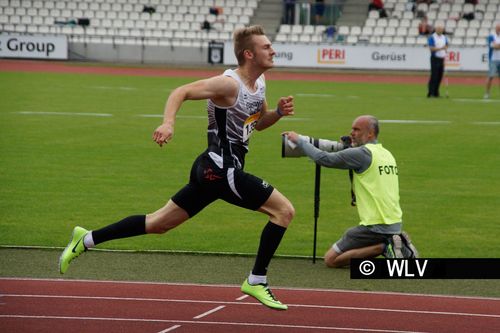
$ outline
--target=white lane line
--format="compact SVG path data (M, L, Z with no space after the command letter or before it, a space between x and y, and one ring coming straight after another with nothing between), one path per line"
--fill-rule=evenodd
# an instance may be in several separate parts
M244 295L239 297L235 300L240 301L250 296L248 295Z
M368 291L350 290L334 289L312 288L294 288L274 287L274 289L292 291L303 291L312 292L310 291L332 294L339 293L355 295L390 295L426 298L454 299L477 300L500 301L500 297L471 296L449 295L427 294L380 291ZM240 288L240 285L223 284L219 285L196 283L184 283L162 282L140 281L115 281L103 280L81 279L72 279L71 282L91 284L124 285L135 285L184 286L210 288L232 288ZM58 283L66 283L67 280L59 278L38 278L18 277L14 278L10 277L0 277L0 281L40 281ZM42 248L47 248L64 250L64 247L39 247ZM217 252L217 254L226 254L223 252ZM128 252L126 251L116 251L119 252ZM205 252L209 254L214 252ZM0 245L1 248L6 246Z
M379 120L380 123L387 123L406 124L450 124L451 122L452 121L438 120L394 120L391 119L387 120Z
M222 306L219 306L206 312L192 318L195 319L199 319L209 315L222 309L226 307L224 305L220 305Z
M118 86L119 87L107 86L95 86L91 88L97 89L114 90L122 90L127 91L136 90L138 89L134 87Z
M408 331L384 329L358 328L327 326L315 326L299 325L277 324L257 323L245 322L223 322L201 321L176 320L160 319L127 318L91 317L80 317L58 316L37 316L15 315L4 315L0 314L0 318L31 319L49 319L72 320L79 320L112 321L116 322L120 321L129 322L149 322L172 323L207 325L237 326L250 327L284 328L296 329L315 330L347 331L368 332L400 333L428 333L421 331Z
M19 114L34 115L53 115L74 116L85 116L104 117L111 117L114 115L107 113L82 113L62 112L47 112L39 111L41 112L35 111L21 111L17 112L14 112Z
M200 116L196 115L176 115L176 118L196 119L207 119L207 115ZM138 117L149 118L162 118L165 116L162 114L139 114Z
M500 125L500 122L472 122L472 124L477 125Z
M453 98L452 101L463 102L467 102L484 103L493 103L500 102L500 100L490 99L480 99L462 98Z
M307 97L330 98L341 98L354 99L358 99L361 97L354 95L346 95L338 96L334 94L327 94L309 93L297 93L296 96L301 97Z
M333 94L327 94L309 93L297 93L296 96L303 97L324 97L328 98L335 97L337 96Z
M173 326L168 328L157 333L165 333L170 332L182 326L180 325L175 325Z
M207 115L200 116L194 115L176 115L176 118L193 119L200 119L205 120L207 119ZM309 118L303 118L295 117L291 116L293 117L284 117L280 120L285 121L306 121L311 119ZM165 117L161 114L139 114L138 117L147 118L162 118Z
M16 114L33 115L45 115L68 116L80 116L103 117L113 117L113 114L105 113L82 113L60 112L31 111L30 111L20 111L16 112L11 112ZM379 120L380 123L407 124L448 124L452 123L451 121L441 120L405 120L389 119L387 120ZM176 118L185 119L197 119L206 120L208 116L204 115L177 115ZM300 117L285 117L280 120L285 121L310 121L312 118ZM151 118L163 118L163 114L140 114L136 117ZM470 122L471 124L478 125L499 125L500 122Z
M290 116L286 117L282 117L280 121L308 121L312 119L310 118L298 117Z
M206 300L171 299L140 298L136 297L118 297L96 296L83 296L67 295L63 296L59 295L9 294L2 294L3 297L34 298L70 299L104 300L132 301L153 302L191 303L208 304L224 304L229 305L236 304L240 305L240 304L256 306L260 306L262 303L254 302L236 302L228 301ZM500 314L467 313L463 312L432 311L422 310L411 310L382 308L360 307L325 305L294 304L287 304L291 307L295 307L321 309L330 309L356 311L390 312L393 313L410 313L436 315L455 316L479 317L500 318Z

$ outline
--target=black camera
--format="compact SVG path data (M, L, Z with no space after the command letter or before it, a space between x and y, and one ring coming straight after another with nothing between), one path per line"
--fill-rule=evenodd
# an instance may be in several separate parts
M306 136L301 137L305 137L308 142L312 144L317 148L326 152L336 152L351 147L351 138L348 136L342 136L340 142L323 139L317 139L312 137ZM301 149L298 149L296 144L289 140L286 135L282 135L282 157L301 157L306 156Z

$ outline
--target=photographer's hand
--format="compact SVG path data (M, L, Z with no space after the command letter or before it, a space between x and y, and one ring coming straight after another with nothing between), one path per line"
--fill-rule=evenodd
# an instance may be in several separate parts
M288 139L289 140L294 143L297 144L299 140L299 134L293 131L286 131L288 132L283 132L282 135L286 135Z
M344 149L353 147L352 146L352 140L350 136L342 136L340 139L344 147Z

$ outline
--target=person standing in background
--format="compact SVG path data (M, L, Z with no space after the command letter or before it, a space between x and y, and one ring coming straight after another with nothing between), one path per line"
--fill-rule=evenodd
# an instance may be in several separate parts
M316 0L315 3L314 7L315 19L315 25L320 25L322 21L325 9L325 7L324 0Z
M432 98L430 97L436 98L440 97L439 93L439 89L441 81L442 80L445 68L445 60L447 52L446 51L448 47L448 38L443 34L444 30L444 26L442 23L438 23L435 28L435 32L429 36L428 40L428 44L431 54L430 60L431 68L431 73L430 78L428 84L428 90L427 97Z
M288 24L293 25L295 22L295 10L296 0L284 0L284 24Z
M495 25L495 33L490 34L487 39L488 43L488 52L489 68L484 99L489 99L492 82L496 75L499 79L499 88L500 86L500 22Z

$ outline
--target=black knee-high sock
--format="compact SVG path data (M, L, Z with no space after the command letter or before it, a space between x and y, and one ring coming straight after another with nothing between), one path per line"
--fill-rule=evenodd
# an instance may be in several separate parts
M130 216L120 221L102 228L98 230L92 231L92 235L95 246L96 245L106 241L116 239L142 235L146 233L145 229L145 225L146 215L137 215L135 216Z
M262 231L259 248L258 251L254 267L251 274L258 275L267 275L267 268L275 252L279 245L286 230L286 228L278 225L269 221Z

